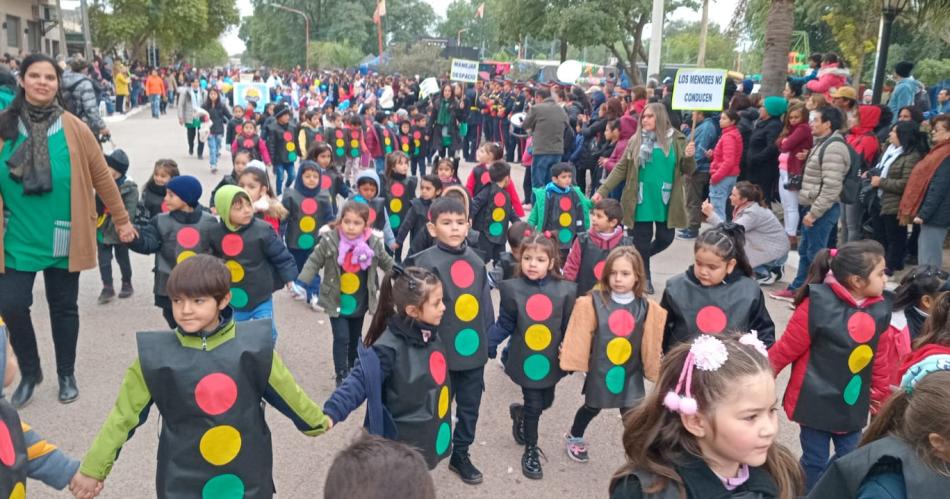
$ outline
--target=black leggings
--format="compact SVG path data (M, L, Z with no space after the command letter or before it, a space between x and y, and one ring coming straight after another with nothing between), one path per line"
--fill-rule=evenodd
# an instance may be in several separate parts
M11 344L18 359L22 377L35 379L41 372L36 336L31 317L30 309L33 303L33 286L37 272L22 272L7 266L5 273L0 274L0 312L8 328ZM57 366L57 373L61 376L73 375L75 362L79 328L78 300L79 286L79 272L70 272L66 269L48 268L43 271L46 298L48 305Z
M344 373L353 367L357 354L358 345L361 339L362 328L365 316L362 315L357 317L331 317L330 321L333 338L332 351L335 373Z
M99 269L102 280L104 286L109 287L113 286L112 265L112 259L113 251L120 270L121 278L123 283L130 283L132 276L132 270L130 262L129 251L128 247L121 245L100 244L98 246Z
M577 438L582 438L590 422L601 412L601 408L594 408L584 404L576 412L570 435ZM631 408L620 408L621 415L625 415L628 411L632 410L632 406Z
M198 128L186 126L189 154L193 154L194 150L194 146L196 141L198 142L197 147L197 154L202 157L205 143L200 140L197 136Z
M886 255L885 260L887 269L893 271L899 271L903 269L904 265L905 254L908 239L907 228L905 225L900 225L897 216L893 214L887 215L882 214L875 218L874 224L878 234L878 239L885 248Z
M537 446L539 421L542 411L550 408L553 403L555 394L555 386L542 389L522 388L524 400L523 412L524 428L525 445Z
M666 249L672 244L674 237L674 230L668 227L666 222L635 222L633 228L627 232L633 237L635 247L643 259L648 280L652 280L650 264L650 258Z

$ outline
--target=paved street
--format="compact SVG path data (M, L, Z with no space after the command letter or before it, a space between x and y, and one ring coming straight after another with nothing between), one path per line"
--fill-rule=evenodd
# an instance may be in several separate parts
M535 482L520 473L521 448L512 441L507 404L521 400L520 389L508 379L497 362L493 361L486 368L486 386L472 459L485 475L485 483L476 487L465 485L447 470L447 459L433 472L439 497L604 498L611 475L623 461L621 421L616 411L605 412L591 424L588 434L591 460L587 465L568 460L562 441L582 400L582 376L568 376L559 385L554 406L541 417L539 444L549 459L544 464L545 479ZM82 397L67 407L56 402L57 383L47 310L41 278L34 290L34 316L46 380L20 416L48 439L73 456L81 457L111 408L126 368L135 358L135 331L164 327L159 308L152 305L152 257L133 254L135 296L103 306L95 304L101 287L97 270L82 273L79 306L82 320L76 373ZM299 434L290 422L272 409L266 410L274 442L274 474L278 496L286 498L322 497L322 483L333 456L358 434L363 417L362 409L326 435L312 439ZM322 405L334 386L330 351L331 335L326 315L318 313L281 291L274 298L280 339L277 348L303 388ZM179 162L182 172L197 176L206 188L201 204L206 204L212 187L230 170L230 154L223 154L219 175L211 175L207 162L188 157L185 132L172 115L154 121L146 111L123 121L109 124L116 144L127 152L132 162L129 174L141 188L150 175L156 158L169 157ZM123 450L101 497L114 498L145 498L154 496L154 476L159 418L155 410ZM677 240L672 247L653 261L658 301L666 278L683 270L692 259L692 244ZM768 306L780 332L792 313L785 303L768 299ZM781 440L799 453L797 429L781 415ZM33 481L30 486L31 497L66 497ZM513 166L514 185L521 186L522 167ZM464 179L468 173L467 165L459 174ZM784 390L786 373L778 386Z

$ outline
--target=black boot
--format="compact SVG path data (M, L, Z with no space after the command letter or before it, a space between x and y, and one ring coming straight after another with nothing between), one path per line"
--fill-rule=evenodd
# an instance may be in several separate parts
M122 284L121 289L118 295L119 298L124 299L132 296L134 291L131 282L127 282L123 281Z
M450 461L448 468L460 476L461 480L466 484L475 485L482 483L483 479L483 475L471 462L468 452L453 452Z
M78 399L79 393L75 377L74 375L59 375L59 390L58 399L60 403L67 404L73 402Z
M523 408L523 404L513 403L509 407L509 411L512 422L512 435L515 441L519 445L525 445L524 431Z
M43 378L42 371L33 376L24 375L21 380L18 386L11 397L11 403L15 408L19 409L26 406L31 400L36 386L43 382Z
M100 306L111 302L116 295L114 289L112 285L104 285L102 290L98 298L97 302Z
M522 460L522 473L528 478L537 480L543 478L543 472L539 457L544 455L536 445L526 445Z

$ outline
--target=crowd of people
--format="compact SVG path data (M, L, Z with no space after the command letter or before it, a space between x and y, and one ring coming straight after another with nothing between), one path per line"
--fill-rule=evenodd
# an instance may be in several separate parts
M123 447L155 407L161 415L156 490L159 497L187 496L200 489L204 497L273 496L271 436L264 418L265 403L288 417L305 436L321 436L365 404L367 436L339 455L327 479L325 497L436 496L427 473L443 461L467 485L485 480L472 456L489 359L498 359L522 396L508 406L512 439L523 448L520 471L531 480L545 477L538 428L566 373L585 373L583 393L572 394L578 411L564 426L563 451L576 463L591 462L585 431L604 408L623 414L625 460L606 491L614 498L667 497L937 497L948 483L946 388L950 369L950 284L941 268L943 244L950 221L950 114L944 114L950 90L941 90L936 108L924 109L911 63L899 62L888 105L861 104L836 54L815 56L813 74L789 82L784 96L759 96L752 81L728 81L721 113L672 110L672 80L626 89L609 77L602 86L526 84L502 78L473 84L445 83L425 94L421 78L296 70L253 74L271 90L266 102L231 105L237 75L222 71L144 69L111 62L118 113L147 100L154 119L171 108L186 131L189 155L208 153L213 174L224 156L233 163L202 207L203 184L171 159L158 160L142 189L128 177L129 157L120 149L102 155L97 138L110 134L99 114L93 72L105 78L102 65L31 55L18 63L12 99L0 116L0 199L3 209L0 310L11 340L3 362L8 386L19 369L21 381L8 402L0 398L0 421L14 435L10 461L0 440L4 493L24 489L27 475L86 499L99 494ZM99 304L132 296L130 252L154 255L154 300L169 330L137 334L138 355L124 375L115 405L81 461L56 451L30 453L20 442L49 446L17 417L43 379L30 312L35 274L44 272L56 354L60 403L76 401L79 272L98 265L103 285ZM280 313L321 313L329 317L335 390L320 405L301 389L279 355L273 295L283 289L303 303ZM677 238L694 241L692 263L666 281L657 301L650 261ZM782 408L800 431L800 459L778 441L776 376L792 366ZM781 334L769 313L765 289L795 309ZM783 290L788 251L799 251L798 271ZM516 161L526 168L521 191L511 180ZM458 174L462 160L476 163L463 183ZM111 261L118 260L122 284L116 294Z

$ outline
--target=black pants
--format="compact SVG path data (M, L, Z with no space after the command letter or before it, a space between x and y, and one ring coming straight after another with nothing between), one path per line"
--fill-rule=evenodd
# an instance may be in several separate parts
M522 189L523 191L522 202L532 204L534 203L533 197L531 165L526 165L523 177Z
M5 273L0 275L0 312L8 328L11 343L18 360L23 378L34 378L41 373L41 368L34 327L32 323L30 309L33 302L32 289L37 272L23 272L7 267ZM74 375L74 369L79 329L78 299L79 287L79 273L57 268L43 269L46 297L48 305L57 366L57 373L61 376Z
M171 329L177 328L177 323L174 318L171 301L168 296L155 295L155 305L159 307L162 311L162 315Z
M199 139L197 137L198 128L186 126L188 145L189 151L189 155L193 154L194 150L194 146L196 141L198 142L197 147L197 152L198 156L202 156L203 154L205 144Z
M333 338L332 351L335 373L344 373L349 371L353 367L357 354L358 345L361 339L362 329L365 316L357 317L331 317L330 321Z
M121 279L123 283L131 283L132 271L131 267L128 247L121 245L113 245L98 243L98 255L100 275L104 286L109 287L113 286L112 265L112 261L113 251L120 269Z
M674 230L668 227L666 222L635 222L633 228L628 233L633 237L635 247L643 259L648 279L652 279L650 264L650 258L666 249L672 244L674 237Z
M484 390L484 366L473 369L460 371L449 371L450 378L456 404L456 415L457 421L453 436L454 453L467 454L470 446L474 441L482 394Z
M125 106L125 97L127 96L121 95L115 95L115 110L121 114L125 114L124 104Z
M465 160L471 162L475 161L475 153L479 144L481 128L478 123L473 123L469 122L467 132L463 139L463 156Z
M877 233L877 238L885 248L885 264L886 268L892 271L898 271L903 269L908 237L907 231L907 227L898 223L897 215L892 214L888 215L881 214L873 219L873 224Z
M577 410L571 430L571 437L582 438L590 422L601 412L601 408L594 408L584 404ZM632 410L632 406L631 408L620 408L621 415L625 415L628 411Z
M555 386L542 389L522 388L524 403L523 409L524 431L524 436L526 445L533 446L537 446L539 421L542 411L550 408L553 403L555 394Z
M422 154L411 158L411 174L414 176L418 175L420 177L426 175L426 157Z

